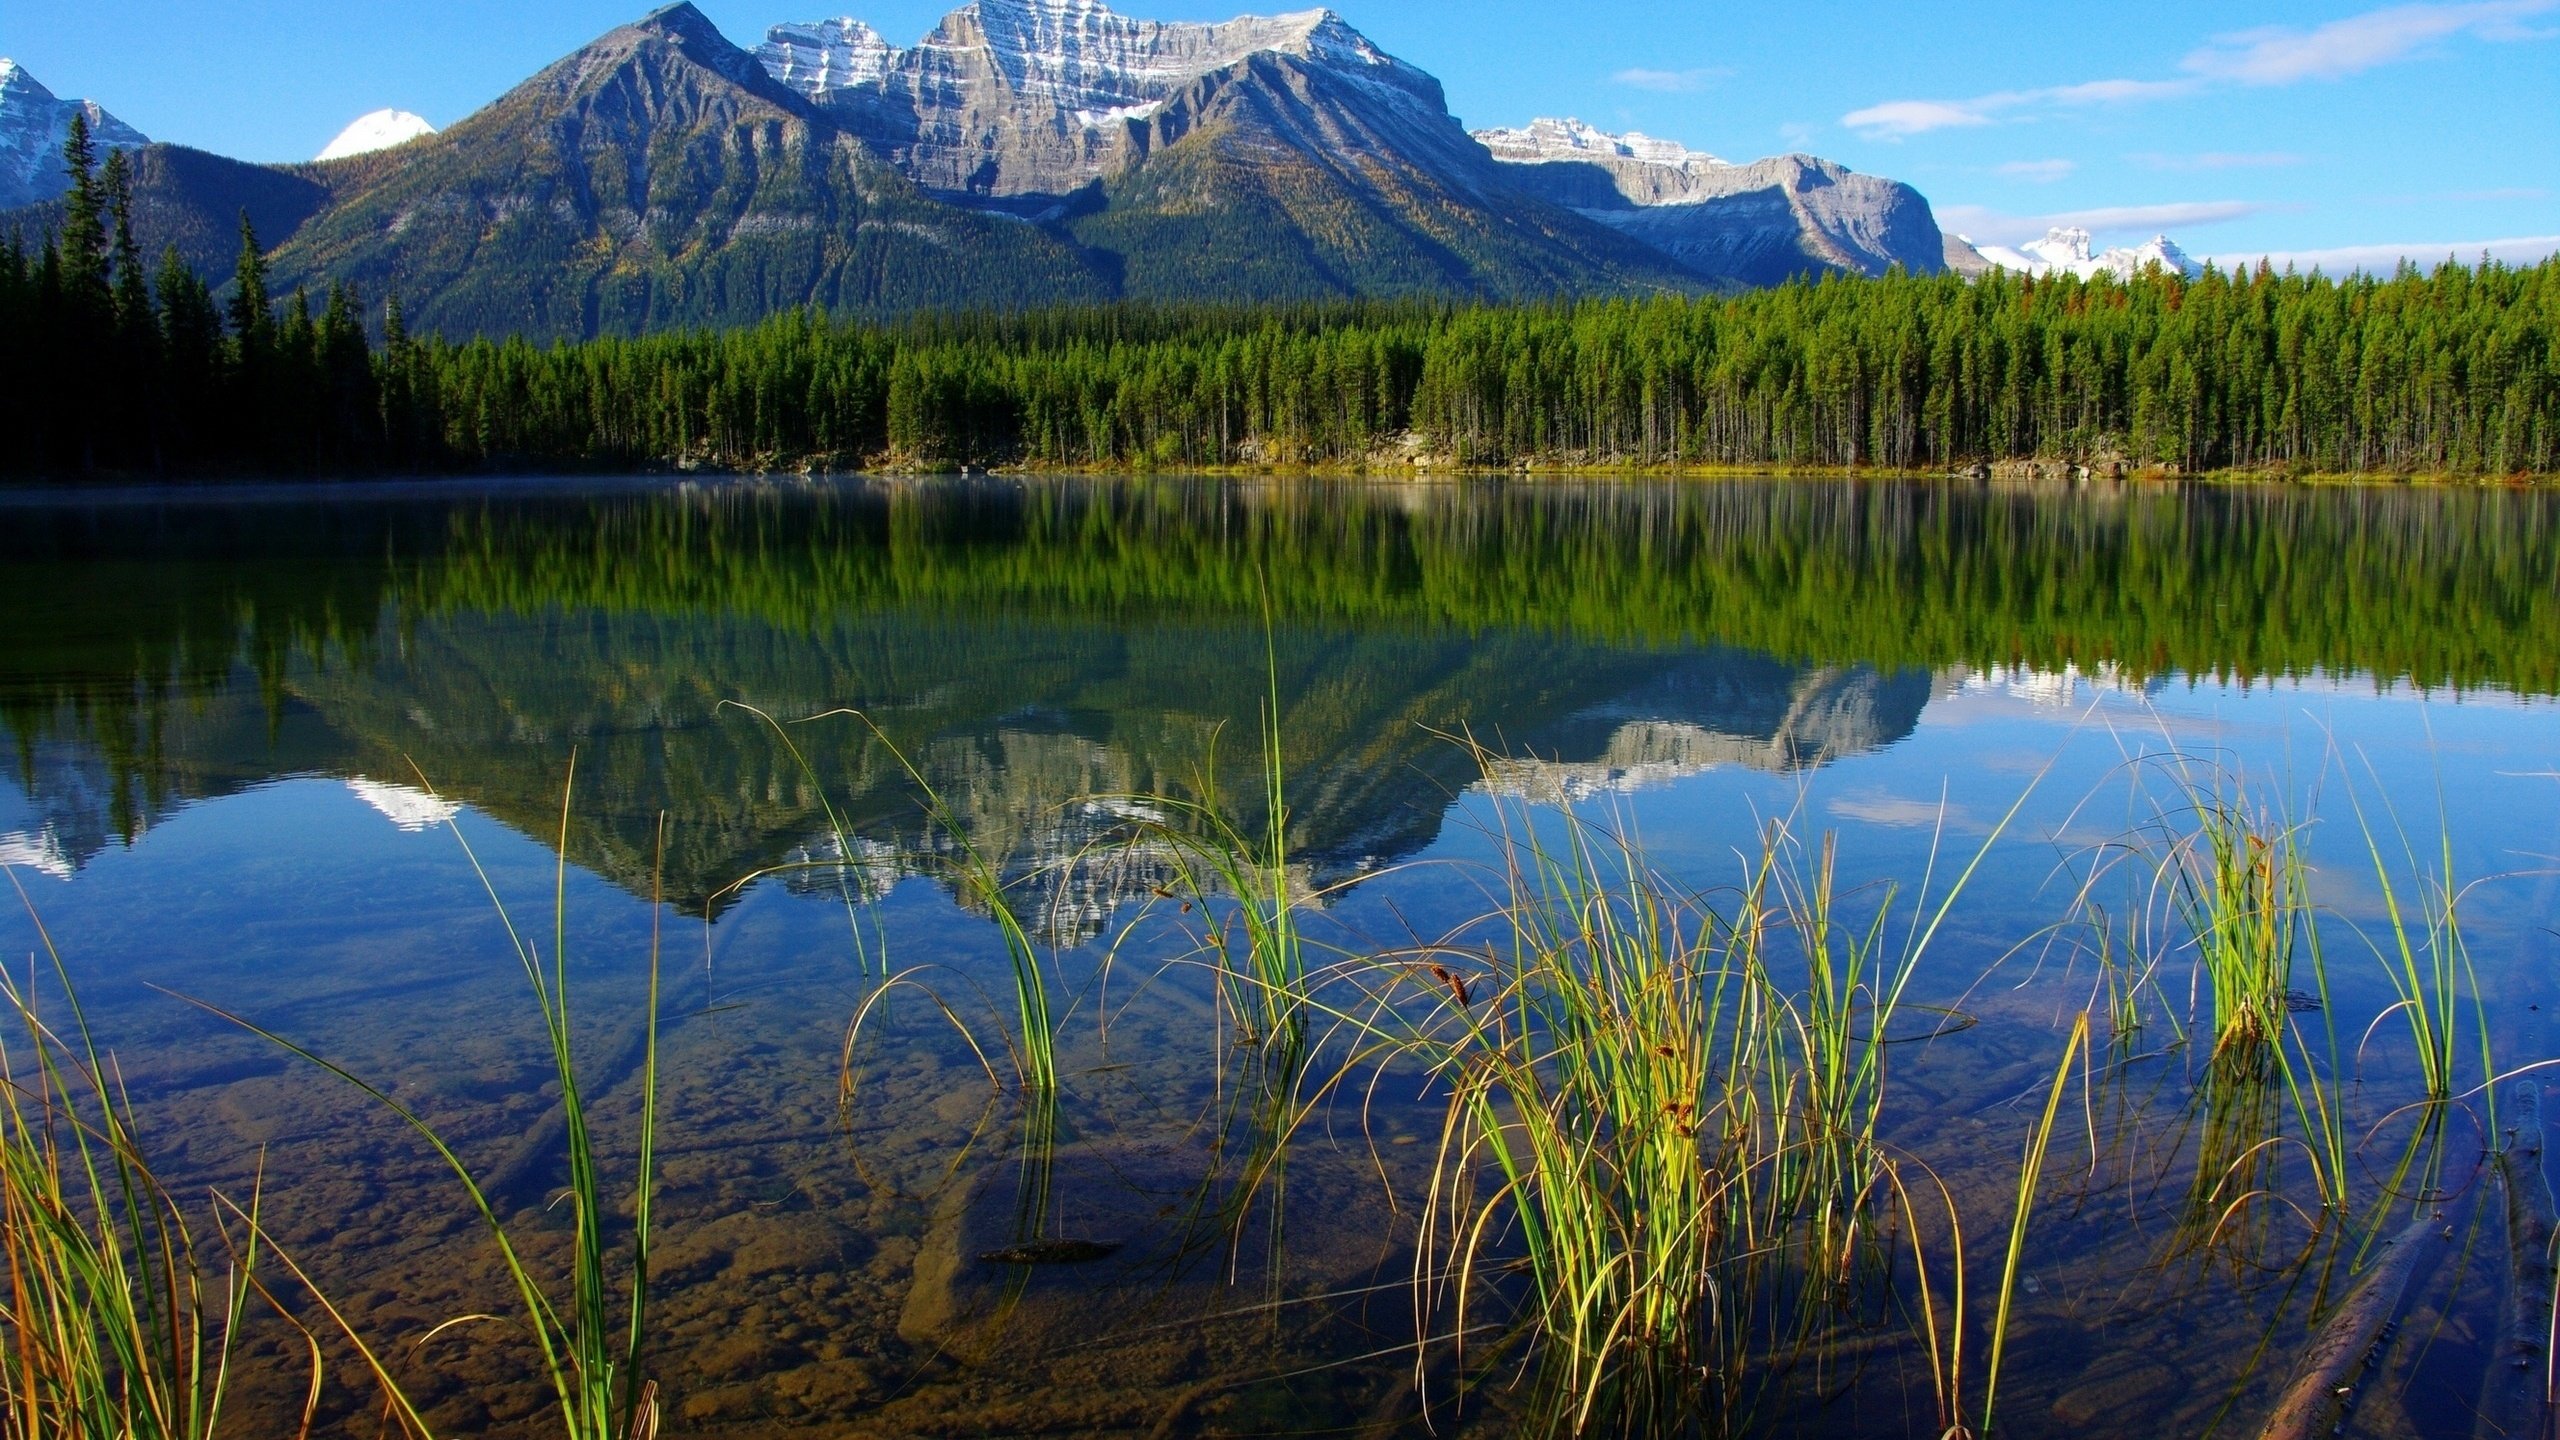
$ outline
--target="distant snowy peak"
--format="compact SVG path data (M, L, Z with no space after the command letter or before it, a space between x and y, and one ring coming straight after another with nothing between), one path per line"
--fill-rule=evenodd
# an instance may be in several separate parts
M2141 245L2095 252L2091 232L2079 227L2054 227L2041 239L2014 248L1995 245L1975 245L1979 255L1993 266L2037 277L2055 274L2070 274L2086 279L2102 273L2129 280L2154 266L2192 279L2202 274L2204 267L2163 234Z
M336 160L387 149L438 133L436 127L416 114L395 109L382 109L363 115L351 123L314 158L319 161Z
M1200 84L1263 55L1288 56L1307 69L1344 81L1378 109L1450 128L1438 81L1384 52L1328 9L1210 23L1148 20L1121 15L1095 0L973 0L948 14L912 48L895 47L870 25L851 17L773 26L755 56L767 75L827 110L871 147L935 194L979 196L1062 195L1122 170L1147 148L1131 127L1156 116Z
M847 16L818 22L773 25L757 54L766 71L781 83L814 99L830 91L880 83L903 55L865 22Z
M1516 163L1626 159L1667 166L1722 166L1727 163L1715 156L1691 150L1677 142L1656 139L1637 132L1610 134L1575 118L1538 118L1525 127L1486 129L1473 134L1500 161Z
M100 155L114 149L138 149L150 143L147 137L88 100L66 101L57 97L14 61L0 56L0 210L52 198L69 189L61 154L74 114L84 114Z
M1113 114L1161 102L1195 81L1263 52L1289 54L1411 88L1438 89L1427 76L1386 54L1328 9L1266 17L1248 16L1220 23L1164 22L1125 17L1095 0L975 0L947 16L913 49L893 46L870 25L853 17L772 26L756 55L771 77L817 101L847 91L875 88L904 93L925 109L935 107L937 82L983 77L995 80L1018 97L1047 101L1062 113Z

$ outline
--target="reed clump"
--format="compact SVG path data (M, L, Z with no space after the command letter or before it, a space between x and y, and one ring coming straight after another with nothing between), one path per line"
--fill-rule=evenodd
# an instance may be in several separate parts
M2210 995L2215 1057L2228 1061L2262 1055L2284 1037L2296 958L2311 920L2309 886L2297 829L2250 805L2244 792L2197 792L2193 830L2171 842L2165 862L2173 901L2196 953L2199 980Z
M536 1344L543 1376L553 1392L555 1420L566 1440L654 1440L660 1421L656 1387L645 1371L659 1058L659 943L653 930L648 966L640 1118L625 1247L617 1258L607 1240L615 1222L572 1043L568 954L567 866L570 786L564 783L549 955L518 929L458 824L447 821L498 913L538 1010L559 1093L568 1184L561 1196L574 1224L565 1296L557 1295L520 1248L514 1231L474 1172L427 1118L383 1089L290 1039L209 1006L205 1007L345 1081L399 1117L451 1170L499 1255L518 1302L516 1319ZM379 1351L289 1257L280 1257L361 1358L383 1395L385 1425L417 1440L432 1440L435 1431ZM611 1296L621 1289L619 1324ZM662 821L659 848L662 869L665 837Z
M1844 921L1830 841L1808 851L1783 823L1771 826L1732 892L1709 896L1682 889L1648 864L1635 840L1566 811L1560 827L1502 822L1503 877L1495 940L1428 967L1432 1002L1411 1045L1450 1096L1416 1272L1426 1301L1455 1309L1459 1335L1497 1275L1515 1268L1523 1275L1522 1328L1536 1352L1541 1412L1556 1434L1724 1433L1738 1427L1765 1390L1760 1364L1816 1351L1862 1281L1883 1270L1888 1212L1908 1218L1912 1199L1882 1138L1891 1027L1962 878L1936 906L1915 906L1909 939L1889 944L1886 926L1895 896L1888 889L1864 925ZM1915 1244L1932 1380L1948 1427L1958 1425L1959 1345L1954 1326L1943 1326ZM1466 952L1490 969L1471 976L1454 967Z
M0 1253L7 1289L0 1301L0 1432L14 1440L209 1440L223 1424L233 1364L253 1296L260 1253L257 1197L233 1211L246 1235L219 1226L228 1263L201 1250L185 1208L151 1170L138 1135L134 1107L113 1065L99 1053L57 957L71 1027L58 1031L39 1014L34 974L21 981L0 977L0 999L20 1039L0 1042ZM311 1346L309 1395L296 1434L308 1434L321 1378L320 1350Z

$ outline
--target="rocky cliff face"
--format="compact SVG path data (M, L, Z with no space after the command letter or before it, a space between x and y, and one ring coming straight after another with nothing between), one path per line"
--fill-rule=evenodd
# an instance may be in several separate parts
M101 157L110 149L138 149L151 143L142 134L89 100L68 101L58 98L12 59L0 57L0 210L56 198L70 188L61 153L74 114L84 114Z
M1440 84L1325 10L1207 23L1136 20L1092 0L972 0L905 49L853 18L775 27L754 53L735 47L689 4L675 4L598 39L442 133L379 123L310 166L259 167L153 146L138 171L137 212L146 249L172 243L210 279L228 275L242 207L255 217L281 287L352 283L369 303L397 294L413 327L445 334L568 336L741 323L812 304L864 314L1127 298L1234 301L1426 294L1492 299L1735 288L1816 270L1940 269L1948 250L1916 191L1803 156L1736 165L1670 143L1557 120L1471 137L1448 112ZM11 68L0 110L35 155L65 108ZM41 230L42 206L13 219Z
M1912 273L1935 274L1946 268L1946 244L1925 198L1907 184L1851 171L1816 157L1792 154L1739 165L1639 134L1611 135L1574 120L1541 119L1522 129L1477 131L1476 137L1524 190L1579 212L1665 254L1701 276L1749 285L1773 284L1797 274L1834 269L1875 276L1898 264Z
M1093 0L975 0L949 15L912 50L893 47L862 21L848 19L773 27L757 56L767 71L862 136L929 192L984 198L1065 194L1119 173L1146 153L1144 123L1197 82L1263 54L1294 57L1358 81L1380 101L1442 112L1441 88L1429 75L1386 54L1327 10L1215 23L1155 22L1120 15Z
M813 303L850 311L1103 297L1108 292L1073 245L1040 230L935 204L726 38L690 5L676 5L607 34L446 131L373 155L312 168L340 186L337 199L277 250L273 266L280 286L350 280L368 297L399 293L414 325L446 333L618 334L676 324L733 324Z

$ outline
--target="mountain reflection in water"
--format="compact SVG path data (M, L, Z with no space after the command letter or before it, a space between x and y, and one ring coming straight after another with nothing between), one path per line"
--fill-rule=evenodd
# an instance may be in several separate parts
M1177 1433L1235 1377L1282 1377L1218 1405L1222 1433L1303 1433L1307 1416L1402 1415L1413 1400L1413 1214L1442 1098L1401 1073L1288 1151L1287 1230L1234 1103L1254 1060L1187 948L1222 900L1191 907L1157 824L1210 785L1246 835L1262 831L1264 707L1276 699L1287 773L1289 893L1351 987L1481 934L1501 820L1565 800L1626 826L1677 885L1712 888L1773 817L1840 839L1842 893L1898 917L2015 802L2024 808L1943 932L1911 999L1982 1023L1894 1051L1890 1138L1918 1149L1990 1234L2007 1225L2029 1096L2055 1072L2060 1017L2092 1002L2087 966L2041 947L2069 904L2056 871L2145 823L2139 772L2172 751L2234 766L2269 804L2327 782L2326 743L2419 835L2452 809L2469 945L2504 1005L2485 1022L2502 1063L2550 1055L2552 881L2499 874L2553 849L2546 792L2560 663L2560 502L2543 492L1789 482L1397 484L839 479L0 495L1 863L59 878L30 889L188 1184L273 1183L274 1222L381 1331L487 1308L476 1240L436 1219L450 1180L372 1110L154 985L305 1035L426 1110L526 1216L549 1215L548 1075L491 897L529 924L564 892L591 1091L632 1134L640 956L659 953L658 880L701 937L670 935L659 1368L693 1430L716 1434ZM2201 1430L2227 1402L2258 1414L2299 1331L2293 1268L2231 1286L2162 1260L2151 1226L2191 1150L2166 998L2109 1071L2140 1087L2089 1204L2040 1209L2001 1422L2023 1434ZM848 941L840 898L962 1003L1004 984L984 905L919 803L919 776L1009 875L1012 905L1050 951L1063 1002L1060 1131L1016 1144L980 1056L923 1007L861 1050L866 1103L839 1109L848 1024L890 965ZM438 1373L443 1433L500 1433L533 1410L507 1344L488 1338ZM2371 912L2353 823L2334 799L2309 861L2341 916ZM1027 1188L1055 1205L1041 1239L1123 1244L1089 1266L988 1267L1021 1242ZM2339 961L2325 1011L2353 1036L2394 1002L2373 966ZM1879 1368L1851 1406L1807 1410L1808 1434L1856 1409L1865 1434L1908 1431L1881 1397L1919 1372ZM2378 1115L2401 1102L2390 1054L2358 1070ZM2251 1264L2291 1243L2273 1224L2233 1232ZM565 876L549 854L574 753ZM267 1373L258 1404L287 1415L301 1395ZM454 819L475 853L420 833ZM2094 1356L2143 1357L2101 1384Z
M1293 849L1325 874L1358 873L1429 843L1453 794L1480 778L1458 732L1514 757L1491 780L1527 793L1590 794L1723 763L1787 770L1894 743L1938 689L1986 674L2029 689L2090 670L2135 687L2173 671L2237 678L2361 670L2427 685L2549 693L2560 676L2560 557L2550 496L2492 491L2107 490L2099 494L1880 484L1378 486L1038 480L223 492L15 499L0 550L18 580L0 600L0 714L19 762L0 811L0 847L19 862L62 873L183 806L292 774L346 777L403 824L443 813L418 785L544 835L561 753L574 743L586 782L570 858L645 892L656 816L672 819L667 893L698 911L740 876L831 844L815 784L737 700L786 721L846 708L868 715L814 726L819 781L849 789L853 830L895 855L924 833L895 745L956 805L983 848L1030 864L1091 838L1061 807L1090 795L1188 790L1213 773L1250 824L1259 704L1276 677L1294 794Z

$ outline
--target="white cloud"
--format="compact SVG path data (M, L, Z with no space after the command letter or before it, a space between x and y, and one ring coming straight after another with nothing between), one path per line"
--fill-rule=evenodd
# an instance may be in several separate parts
M2062 213L2048 218L2051 224L2077 226L2095 231L2118 230L2154 230L2203 226L2247 218L2265 212L2269 207L2258 203L2238 201L2210 201L2093 208Z
M2055 183L2067 178L2077 169L2076 162L2066 159L2055 159L2008 162L1997 167L1996 173L2006 177L2042 184Z
M1611 77L1614 83L1631 88L1668 93L1692 92L1703 88L1708 82L1732 74L1730 70L1715 68L1697 68L1678 71L1637 67L1617 71Z
M2229 222L2268 212L2272 207L2241 201L2204 201L2092 208L2047 214L2019 216L1978 206L1950 205L1934 207L1943 227L1983 243L2014 244L2038 238L2054 227L2079 227L2102 235L2117 231L2142 237L2175 229L2187 229Z
M2381 244L2308 250L2217 254L2211 260L2226 269L2253 268L2263 259L2279 270L2289 267L2304 271L2316 269L2335 275L2356 271L2381 272L2393 269L2404 259L2427 268L2451 259L2466 265L2475 262L2483 255L2510 265L2534 264L2560 253L2560 235L2438 243Z
M1997 92L1968 99L1902 99L1866 107L1843 116L1842 123L1871 139L1894 140L1944 129L1982 126L2047 110L2161 100L2190 95L2213 83L2267 86L2343 77L2411 56L2432 42L2462 36L2494 42L2549 38L2560 31L2527 25L2531 18L2560 11L2560 0L2471 0L2467 3L2406 4L2371 11L2306 30L2271 26L2222 35L2184 57L2184 79L2147 80L2116 78L2034 89Z
M1842 123L1872 138L1895 139L1942 129L1990 125L2001 117L2023 111L2131 103L2173 97L2197 88L2193 80L2150 81L2110 79L2029 90L1997 92L1964 100L1896 100L1854 111L1842 118Z
M1977 102L1893 101L1852 112L1842 117L1842 123L1873 138L1898 138L1942 129L1990 125L1993 119Z
M2193 75L2254 85L2285 85L2312 79L2339 79L2409 57L2433 42L2463 35L2496 42L2542 37L2548 33L2525 25L2525 20L2560 9L2560 0L2484 0L2480 3L2398 5L2304 29L2266 27L2224 35L2187 56L2181 67Z
M2190 155L2172 155L2154 152L2128 155L2128 160L2149 169L2164 171L2219 171L2241 169L2282 168L2305 164L2305 157L2291 152L2208 152Z

